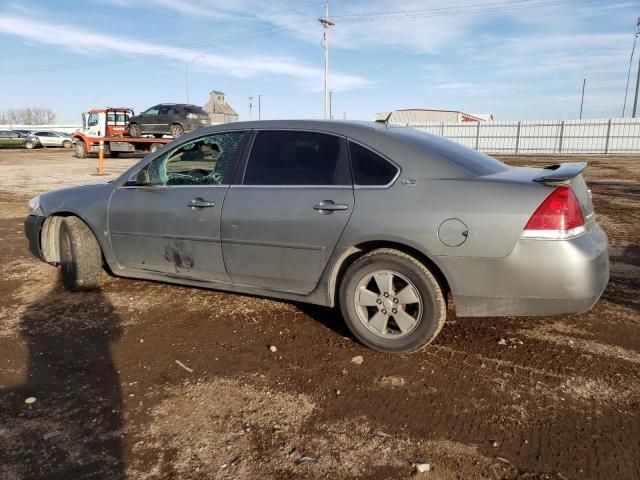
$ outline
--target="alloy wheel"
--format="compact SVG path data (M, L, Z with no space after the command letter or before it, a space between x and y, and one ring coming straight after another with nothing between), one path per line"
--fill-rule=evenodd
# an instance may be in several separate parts
M409 335L419 325L423 309L423 302L420 293L414 284L405 276L397 272L389 270L378 270L364 276L357 285L354 297L355 309L359 319L369 331L381 337L398 339Z

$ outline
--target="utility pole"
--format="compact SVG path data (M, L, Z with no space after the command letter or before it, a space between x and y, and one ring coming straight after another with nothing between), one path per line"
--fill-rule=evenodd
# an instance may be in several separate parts
M634 54L638 37L640 34L640 17L638 17L636 29L634 37L634 41L630 57L629 64L627 79L626 83L624 100L622 114L624 118L626 109L627 97L632 66ZM639 60L639 72L640 70L640 58ZM637 87L636 89L636 100L637 98Z
M329 119L333 119L332 112L332 96L333 92L331 91L329 91Z
M258 119L261 120L261 100L262 94L258 95Z
M204 58L204 55L198 55L196 56L186 63L185 68L185 78L186 98L186 102L188 105L189 101L189 69L192 64L200 58Z
M248 104L249 120L252 120L252 116L253 100L254 97L250 96L248 98Z
M323 35L322 45L324 49L324 117L326 120L329 116L330 105L328 85L329 65L329 37L328 33L330 27L336 25L329 20L329 6L328 1L325 1L324 16L318 19L324 30Z
M583 108L585 89L586 81L586 77L584 80L583 78L582 94L581 98L580 111L579 118L582 119Z

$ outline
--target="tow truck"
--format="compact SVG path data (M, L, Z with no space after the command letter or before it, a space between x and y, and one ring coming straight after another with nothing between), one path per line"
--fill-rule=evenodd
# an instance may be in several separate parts
M153 152L165 144L173 140L173 138L161 138L133 137L128 136L126 128L130 118L134 115L133 109L120 107L109 107L101 109L92 109L82 115L82 129L74 132L71 136L74 146L74 157L79 158L87 158L89 153L99 153L101 146L104 154L114 158L121 153L130 153Z

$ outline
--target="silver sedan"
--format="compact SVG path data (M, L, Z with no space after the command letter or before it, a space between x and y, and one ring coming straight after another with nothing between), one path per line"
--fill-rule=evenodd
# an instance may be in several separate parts
M36 146L51 147L57 147L72 148L72 141L69 135L64 133L52 131L35 131L30 133L28 137L37 139L38 145Z
M601 295L609 279L608 242L595 217L590 194L581 174L587 164L569 163L543 168L514 168L442 138L411 129L372 123L305 121L265 121L221 125L192 132L152 153L111 183L54 190L31 200L25 229L33 253L50 264L61 266L63 283L70 291L98 288L103 265L118 276L156 280L339 307L350 330L364 344L384 352L413 352L432 341L444 325L448 301L453 300L457 316L498 316L568 314L588 311Z

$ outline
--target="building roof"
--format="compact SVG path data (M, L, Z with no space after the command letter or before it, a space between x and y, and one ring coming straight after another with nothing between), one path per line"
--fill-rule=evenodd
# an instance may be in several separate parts
M446 118L449 121L457 122L461 117L464 122L485 122L494 120L491 114L481 116L467 113L456 110L415 108L393 110L392 112L383 112L376 114L376 120L382 120L389 117L389 121L395 122L408 123L442 121Z

